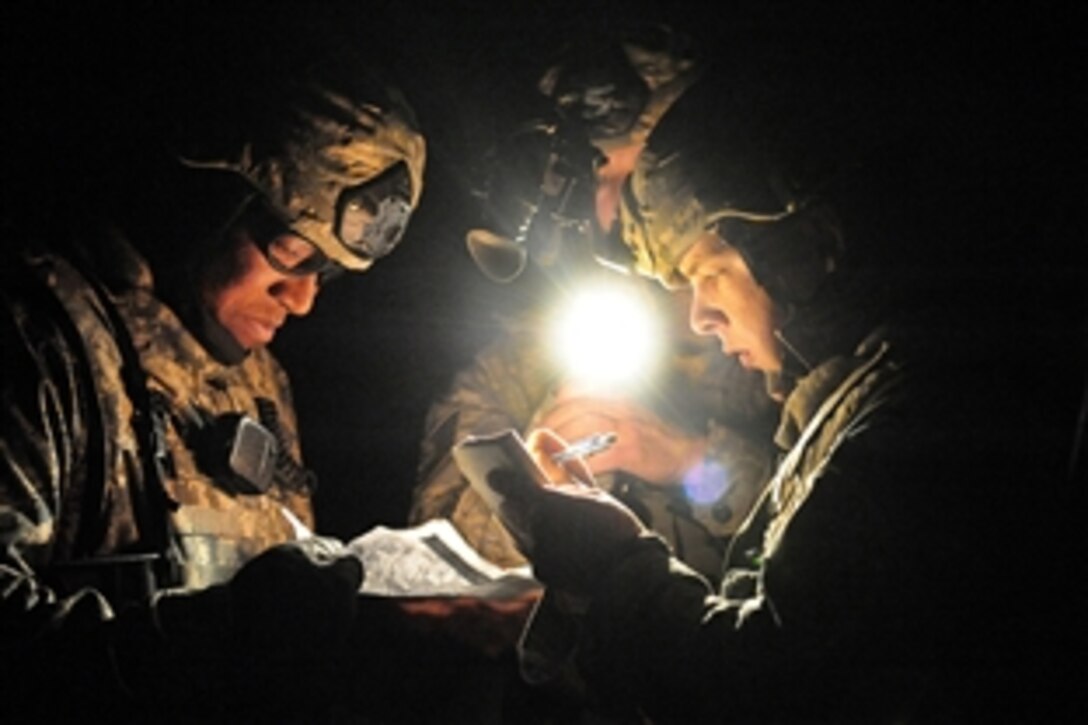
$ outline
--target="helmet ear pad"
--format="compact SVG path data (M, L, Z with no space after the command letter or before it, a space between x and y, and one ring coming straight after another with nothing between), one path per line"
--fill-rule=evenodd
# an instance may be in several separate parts
M766 289L771 298L780 303L803 305L814 299L828 280L840 266L845 249L839 227L828 207L808 207L775 221L755 221L738 218L726 218L718 221L718 234L741 253L757 282Z

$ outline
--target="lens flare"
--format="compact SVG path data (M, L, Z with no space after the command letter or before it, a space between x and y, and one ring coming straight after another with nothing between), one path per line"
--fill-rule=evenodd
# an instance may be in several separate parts
M708 505L717 501L728 492L732 485L728 472L722 464L712 459L706 459L693 467L685 474L682 483L684 491L688 499L699 505Z

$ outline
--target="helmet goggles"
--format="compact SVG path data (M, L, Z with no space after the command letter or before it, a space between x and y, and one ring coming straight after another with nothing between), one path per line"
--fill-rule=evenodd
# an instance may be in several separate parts
M374 178L342 191L336 201L333 229L338 241L355 256L368 261L373 261L391 252L402 238L412 212L410 175L406 164L401 161ZM288 217L261 193L253 195L244 205L240 217L249 236L262 252L271 266L281 273L296 276L317 274L323 282L346 270L322 250L320 245L295 229Z
M283 214L260 193L254 193L244 202L231 225L244 231L245 236L260 250L269 264L280 273L293 276L318 275L320 281L324 282L343 271L343 267L329 258L316 243L293 230Z
M354 254L365 259L374 260L386 255L394 249L403 236L412 212L412 197L411 180L407 164L401 161L384 171L376 177L342 191L336 202L333 229L338 240Z

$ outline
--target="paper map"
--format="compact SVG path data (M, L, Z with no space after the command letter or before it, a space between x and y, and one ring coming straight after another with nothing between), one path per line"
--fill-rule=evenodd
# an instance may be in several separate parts
M360 590L362 594L396 597L470 596L498 599L510 598L541 587L532 576L528 566L510 569L501 568L485 560L468 545L448 520L435 519L413 528L397 529L378 526L349 542L346 547L363 561L366 577Z

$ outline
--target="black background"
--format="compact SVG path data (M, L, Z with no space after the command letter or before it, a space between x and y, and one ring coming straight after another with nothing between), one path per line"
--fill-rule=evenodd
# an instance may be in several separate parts
M479 347L497 332L493 311L524 302L525 289L493 285L475 270L464 249L463 236L477 209L469 192L474 167L497 135L539 108L534 81L558 44L573 36L638 20L661 20L692 35L706 57L768 117L789 124L794 141L830 153L927 134L968 149L968 164L946 169L956 186L988 200L988 214L978 233L995 239L1073 296L1027 303L1083 306L1084 191L1084 26L1072 3L789 2L770 0L724 3L577 2L235 2L228 13L211 2L110 3L94 9L53 2L7 3L3 8L5 233L32 234L17 221L23 203L63 203L68 182L81 172L82 153L113 120L126 123L147 113L128 91L137 86L143 99L181 89L199 99L211 43L237 43L238 53L259 51L287 61L334 34L358 38L362 48L400 81L418 112L430 146L424 198L401 248L364 275L339 281L323 292L311 317L284 328L273 347L293 378L306 458L319 474L318 515L322 531L347 537L378 524L404 524L426 408ZM1083 330L1071 332L1070 349L1039 351L1042 358L1083 354ZM159 88L156 74L169 65L170 82Z

